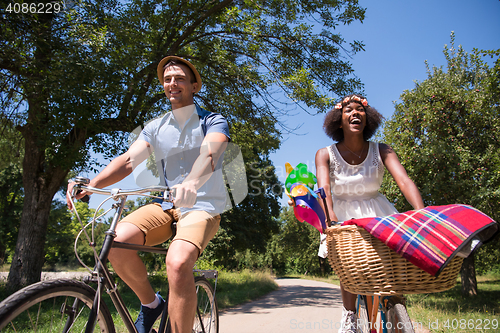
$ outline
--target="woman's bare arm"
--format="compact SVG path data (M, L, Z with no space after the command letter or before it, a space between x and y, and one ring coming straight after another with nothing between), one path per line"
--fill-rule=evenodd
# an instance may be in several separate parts
M395 152L390 146L386 144L380 143L379 147L383 163L396 182L396 183L405 197L407 201L411 204L414 209L419 209L424 208L424 204L422 198L418 189L414 182L409 178L405 169L401 164Z

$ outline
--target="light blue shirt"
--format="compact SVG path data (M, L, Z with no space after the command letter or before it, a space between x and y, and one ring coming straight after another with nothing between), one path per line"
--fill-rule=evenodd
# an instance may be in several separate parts
M153 147L158 170L163 171L165 177L160 176L163 185L173 186L182 182L190 172L200 152L200 148L206 134L215 132L224 134L230 139L228 124L224 117L219 114L213 113L196 106L196 111L186 122L185 126L181 129L172 112L166 113L163 117L155 119L146 125L139 135L138 140L143 140L147 142ZM181 208L182 214L195 210L203 210L215 215L223 212L226 205L226 191L222 173L222 165L223 155L218 160L215 170L207 182L198 190L197 201L192 208Z

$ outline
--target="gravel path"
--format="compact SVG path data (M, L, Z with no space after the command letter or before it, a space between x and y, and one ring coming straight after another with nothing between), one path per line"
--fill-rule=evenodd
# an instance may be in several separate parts
M41 281L60 278L82 279L85 275L86 276L90 274L87 272L42 272ZM6 281L8 276L8 272L0 272L0 280L1 282Z
M220 333L237 333L277 332L281 333L300 332L337 332L340 325L342 310L342 301L339 287L328 283L301 279L285 278L276 280L280 288L259 299L221 312L220 317ZM85 272L42 272L42 280L61 278L71 278L80 279L89 274ZM8 272L0 272L0 281L7 280ZM430 333L426 328L422 330L416 330L417 333Z
M280 288L257 300L220 313L220 333L232 333L277 332L281 333L294 332L336 332L340 326L342 303L340 290L338 286L322 282L300 279L276 279Z
M276 279L280 288L259 299L225 311L220 312L220 333L264 333L277 332L281 333L314 332L337 333L339 328L342 314L342 303L340 290L338 286L323 282L300 279ZM421 329L415 329L416 333L430 333L425 327Z

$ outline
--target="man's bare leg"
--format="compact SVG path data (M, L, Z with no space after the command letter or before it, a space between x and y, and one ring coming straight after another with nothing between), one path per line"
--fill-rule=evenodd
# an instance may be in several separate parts
M148 280L146 267L138 255L136 251L116 248L112 248L109 255L109 259L115 271L120 277L134 292L138 297L142 304L149 304L155 300L155 293ZM116 241L142 245L144 244L144 233L136 226L134 224L123 222L124 223L119 223L116 229L117 236L114 241Z
M172 242L169 248L166 259L167 273L169 284L169 298L168 311L170 316L173 333L187 333L192 331L194 316L195 318L197 300L193 274L192 270L199 255L199 249L191 243L183 240L177 240Z

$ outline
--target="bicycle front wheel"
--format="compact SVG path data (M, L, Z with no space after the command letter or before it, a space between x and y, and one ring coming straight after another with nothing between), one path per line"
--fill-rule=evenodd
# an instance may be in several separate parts
M386 312L387 322L386 324L387 330L390 333L396 332L397 333L414 333L414 329L409 316L406 309L405 302L404 298L397 296L392 296L388 301Z
M195 282L197 298L197 310L192 332L199 333L218 333L219 329L219 324L218 307L216 302L214 290L213 288L206 278L202 277L195 277Z
M95 295L95 290L83 282L67 279L44 281L25 287L13 294L0 303L0 329L1 333L12 332L81 332L85 330ZM112 319L108 309L105 304L101 301L94 332L114 333L115 331Z

